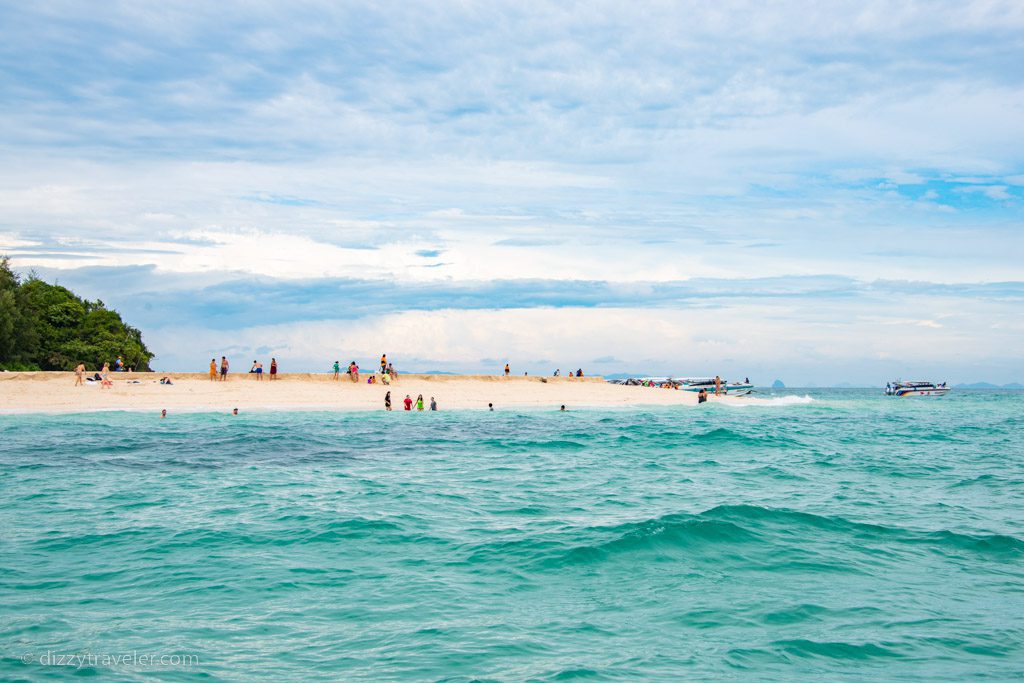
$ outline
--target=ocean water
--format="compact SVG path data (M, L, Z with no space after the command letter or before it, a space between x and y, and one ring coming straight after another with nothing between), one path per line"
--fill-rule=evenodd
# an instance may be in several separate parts
M167 420L141 413L0 415L0 679L197 680L565 681L570 680L1014 680L1024 675L1024 392L959 391L941 399L890 399L866 390L806 391L763 396L740 407L710 404L699 408L500 412L172 414Z

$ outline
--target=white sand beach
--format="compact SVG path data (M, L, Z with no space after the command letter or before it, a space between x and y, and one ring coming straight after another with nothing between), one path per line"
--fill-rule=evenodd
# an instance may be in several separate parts
M227 382L211 381L206 374L171 374L173 385L160 385L161 373L111 373L113 388L101 388L98 382L74 387L74 374L69 372L0 372L0 412L84 412L98 410L172 410L229 411L233 408L277 410L302 409L349 410L383 410L385 393L391 389L394 410L401 410L404 397L422 394L427 405L434 396L440 409L485 409L492 402L497 410L513 407L603 407L653 405L697 405L696 394L683 391L613 385L596 376L587 378L461 375L403 375L391 387L367 383L365 374L359 383L353 383L344 375L337 382L328 374L283 373L277 381L257 381L247 373L229 375ZM743 400L724 397L718 400Z

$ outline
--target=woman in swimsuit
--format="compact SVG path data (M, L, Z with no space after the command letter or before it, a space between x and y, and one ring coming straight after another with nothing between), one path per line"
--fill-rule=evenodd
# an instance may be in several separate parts
M385 398L385 411L392 411L391 395L391 391L387 391Z
M416 400L416 407L417 411L424 411L424 402L423 395L419 394Z
M271 380L277 380L277 375L278 369L276 359L272 358L269 375L271 376L268 378Z

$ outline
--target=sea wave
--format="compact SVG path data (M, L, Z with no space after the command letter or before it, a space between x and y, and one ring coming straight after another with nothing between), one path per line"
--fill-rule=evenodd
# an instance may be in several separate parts
M929 531L851 521L842 517L748 505L720 505L696 514L674 513L616 526L574 529L573 536L591 541L572 545L568 539L547 537L532 548L543 565L555 567L595 563L641 552L672 553L682 550L697 554L689 557L732 556L745 544L771 546L778 561L787 565L817 571L861 571L857 566L830 565L831 548L838 542L871 554L897 546L916 546L928 551L944 554L967 552L986 555L989 559L1015 561L1024 555L1024 540L1004 534L971 534L947 530ZM530 555L532 542L524 539L524 544L513 543L519 556Z

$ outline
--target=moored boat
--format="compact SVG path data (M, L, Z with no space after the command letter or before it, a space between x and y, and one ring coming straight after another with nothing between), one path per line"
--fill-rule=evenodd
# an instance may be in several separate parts
M684 391L697 392L704 390L711 394L715 393L715 378L702 378L700 379L687 379L677 380L680 384L679 388ZM754 388L753 384L746 380L742 382L729 382L725 380L720 380L721 393L736 396L741 396L746 395L752 392Z
M946 382L938 383L918 381L907 381L897 380L886 385L885 394L891 396L902 397L925 396L943 396L950 392L951 388L947 386Z
M654 387L687 391L696 393L703 389L710 394L715 394L715 378L689 379L677 379L670 377L638 377L623 379L609 380L609 383L630 386ZM729 382L725 380L720 380L720 390L722 394L737 396L747 395L753 391L754 385L747 380L743 382Z

